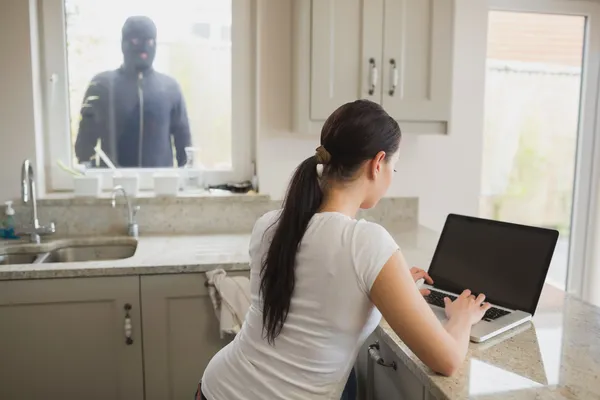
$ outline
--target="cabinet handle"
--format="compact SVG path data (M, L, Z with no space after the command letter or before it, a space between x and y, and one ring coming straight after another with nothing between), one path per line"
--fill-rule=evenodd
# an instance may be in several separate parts
M386 363L379 353L380 347L379 343L378 341L368 346L367 374L367 383L366 400L375 400L375 392L374 388L375 382L374 363L381 366L392 368L393 370L397 369L396 363L392 361L391 363Z
M398 86L399 76L398 68L395 59L391 58L393 59L390 59L391 75L391 84L390 88L389 93L390 96L394 96L397 86Z
M370 73L369 77L370 81L370 87L368 91L369 95L374 95L376 86L378 81L378 72L375 60L374 58L370 58L369 61Z
M391 368L396 371L397 367L396 362L392 361L391 363L386 363L382 357L381 356L379 350L380 350L380 346L378 341L377 340L374 344L370 345L368 349L369 353L369 357L377 364L387 368Z
M131 304L127 303L126 303L124 307L125 313L124 327L125 337L125 341L126 345L132 345L133 343L132 332L132 327L131 318L129 313L132 308Z

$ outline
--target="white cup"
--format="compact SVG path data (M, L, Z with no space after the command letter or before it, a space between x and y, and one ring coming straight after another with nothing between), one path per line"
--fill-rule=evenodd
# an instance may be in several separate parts
M175 174L161 173L157 173L153 175L154 185L154 191L157 196L177 196L179 190L180 184L180 179L179 175Z
M127 195L134 197L138 195L139 189L139 177L136 173L136 175L118 176L113 176L113 186L121 186L126 191Z
M78 197L99 197L101 192L102 182L102 175L86 175L84 176L73 176L74 190L74 195Z

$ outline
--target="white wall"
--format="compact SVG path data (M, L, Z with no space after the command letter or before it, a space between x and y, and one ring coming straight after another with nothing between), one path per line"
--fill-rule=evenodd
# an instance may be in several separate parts
M36 155L34 105L34 74L32 68L32 44L30 40L30 23L29 4L27 0L2 0L0 8L0 146L0 201L13 199L20 195L20 169L23 160L27 158L35 160Z
M481 165L487 12L486 3L479 0L456 0L456 36L454 98L453 116L449 136L418 136L405 132L401 148L401 157L395 181L389 193L390 196L416 196L420 198L420 223L435 229L440 229L448 212L476 214L478 210ZM292 56L291 17L291 0L258 0L259 54L258 61L259 83L259 104L258 173L262 191L278 199L282 198L289 178L295 167L304 159L314 153L319 138L291 131L291 64ZM32 44L30 38L30 19L27 0L2 0L2 11L0 15L0 54L7 55L0 58L0 200L18 197L19 191L20 163L27 157L34 158L36 154L34 106L35 71L32 67Z
M477 214L479 204L483 126L485 65L487 26L487 3L479 0L456 0L456 33L453 113L449 136L418 136L405 132L401 146L401 156L396 177L388 196L416 196L420 198L420 223L435 229L441 229L446 216L449 212ZM259 0L259 103L260 109L259 113L258 168L261 190L277 198L282 197L293 169L302 161L313 154L319 140L318 136L310 136L291 131L291 57L292 34L291 29L291 0Z

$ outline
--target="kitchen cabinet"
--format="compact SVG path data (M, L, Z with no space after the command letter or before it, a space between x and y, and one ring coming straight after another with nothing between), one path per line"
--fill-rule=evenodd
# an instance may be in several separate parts
M293 2L293 52L294 130L305 133L317 133L325 120L341 104L361 98L369 99L382 105L400 124L403 131L414 133L447 133L451 109L454 4L453 0L298 0Z
M373 333L369 338L359 353L356 365L357 378L359 385L359 400L426 400L433 399L425 388L412 373L393 352L391 348L381 340L377 333ZM373 351L369 352L369 346L373 347ZM379 358L382 364L376 363Z
M368 79L362 79L362 75L370 73L364 68L370 66L368 58L377 56L376 65L381 65L381 54L376 55L361 47L361 43L369 43L371 48L382 47L382 37L376 25L378 19L383 13L383 1L367 1L371 6L363 9L364 0L318 0L312 2L311 13L312 30L311 34L310 95L310 116L316 120L324 120L341 104L360 97L362 92L366 97L377 97L368 93ZM364 87L358 87L361 81Z
M131 277L115 277L9 281L0 281L0 398L8 400L60 399L143 400L143 380L142 345L140 325L139 277ZM131 332L126 332L126 316L130 319Z
M205 273L194 274L4 281L0 285L0 399L30 400L43 398L117 400L187 399L192 397L205 368L214 354L231 341L232 337L221 338L218 324L205 282ZM230 276L249 276L249 271L229 272Z
M147 400L164 400L187 399L192 396L207 364L213 356L233 338L231 337L220 338L219 326L205 285L206 279L205 274L173 275L141 276L141 297L143 306L142 319L144 338L144 366ZM248 271L242 272L228 272L229 276L249 275Z

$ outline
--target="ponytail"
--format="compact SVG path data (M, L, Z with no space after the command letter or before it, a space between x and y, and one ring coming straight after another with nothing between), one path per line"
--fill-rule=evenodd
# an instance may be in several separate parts
M323 195L317 173L317 157L313 156L301 163L295 172L289 185L282 212L280 216L266 257L262 265L260 291L263 301L263 331L269 343L273 344L275 339L281 332L288 315L295 286L295 266L297 251L311 219L321 206Z
M397 152L401 136L400 129L396 121L384 111L380 105L367 100L358 100L339 107L325 122L321 134L320 145L316 150L316 154L302 162L296 170L289 185L281 214L273 226L275 231L261 269L260 295L263 302L263 334L272 345L281 332L289 312L295 285L295 266L298 249L310 221L321 206L324 196L321 184L326 191L333 183L352 182L362 165L383 150L388 156Z

